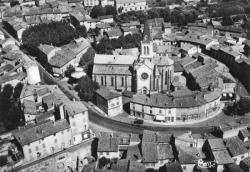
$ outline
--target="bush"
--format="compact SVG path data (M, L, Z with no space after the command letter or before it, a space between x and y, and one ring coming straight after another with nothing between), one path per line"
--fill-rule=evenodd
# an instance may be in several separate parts
M95 91L99 88L99 87L98 83L92 80L87 76L83 76L85 77L80 78L78 82L78 85L76 87L76 91L78 91L79 95L79 96L82 100L87 101L93 100Z

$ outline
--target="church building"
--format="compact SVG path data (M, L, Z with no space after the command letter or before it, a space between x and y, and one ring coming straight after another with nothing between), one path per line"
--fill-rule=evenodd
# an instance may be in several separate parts
M92 77L94 81L98 82L100 86L103 86L120 91L126 90L136 92L136 93L147 94L154 92L155 93L169 90L171 85L173 81L174 73L174 61L168 57L168 54L163 54L165 55L155 53L154 46L158 46L152 41L151 34L148 22L146 22L144 28L144 38L141 42L141 52L139 57L134 56L122 55L108 55L96 54L94 61L94 64Z

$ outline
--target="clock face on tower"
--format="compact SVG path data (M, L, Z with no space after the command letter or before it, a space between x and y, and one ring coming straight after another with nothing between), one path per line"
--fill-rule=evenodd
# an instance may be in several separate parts
M144 72L144 73L141 74L141 79L143 80L147 80L149 76L148 74Z

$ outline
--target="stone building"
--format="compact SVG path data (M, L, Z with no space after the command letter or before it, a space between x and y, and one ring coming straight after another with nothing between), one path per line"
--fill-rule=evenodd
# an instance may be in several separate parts
M97 54L94 59L94 66L93 71L92 78L102 86L105 86L117 90L125 90L147 94L151 92L159 92L169 90L171 85L173 81L174 69L174 62L169 58L168 54L159 54L154 51L154 43L151 37L151 32L147 21L144 28L144 38L141 42L141 53L139 59L137 56L121 55L105 55Z

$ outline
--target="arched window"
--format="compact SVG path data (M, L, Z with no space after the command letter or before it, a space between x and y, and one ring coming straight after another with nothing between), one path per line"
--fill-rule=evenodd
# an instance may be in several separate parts
M142 54L146 55L146 47L144 45L144 53Z
M165 74L165 86L168 82L168 71L166 71Z
M147 45L147 55L149 55L149 47Z
M114 84L114 79L115 78L111 77L111 86L115 85Z
M124 78L122 76L121 81L121 86L124 86Z
M104 80L102 75L101 78L101 85L104 85Z

